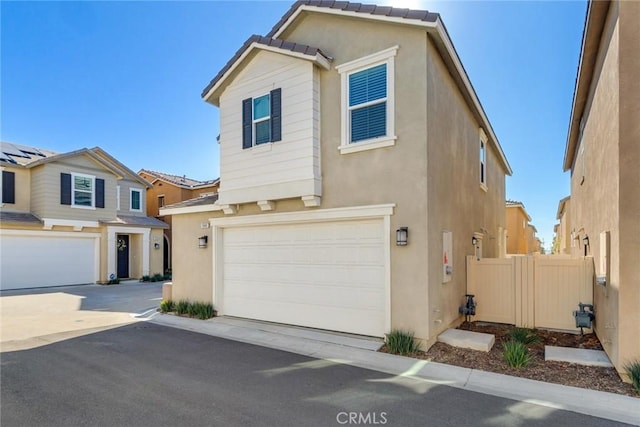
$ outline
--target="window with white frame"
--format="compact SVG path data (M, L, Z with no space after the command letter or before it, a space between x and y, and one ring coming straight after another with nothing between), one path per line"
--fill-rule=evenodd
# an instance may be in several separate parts
M142 190L138 189L132 189L134 188L130 189L130 210L139 212L142 211Z
M254 140L254 145L257 145L270 142L270 121L271 117L270 108L270 94L267 94L253 99L253 118Z
M281 102L282 92L280 87L272 90L268 93L257 97L244 99L242 102L242 149L248 149L261 144L279 141L282 139L282 133Z
M335 67L341 75L342 89L341 109L342 113L342 139L340 150L343 154L395 145L394 114L394 59L399 46L395 46L380 52Z
M486 165L487 165L486 161L487 139L486 135L482 129L480 129L479 148L479 179L480 185L483 189L487 190L487 180L486 173L487 175Z
M72 206L79 207L95 207L95 176L73 173L71 174L72 180Z

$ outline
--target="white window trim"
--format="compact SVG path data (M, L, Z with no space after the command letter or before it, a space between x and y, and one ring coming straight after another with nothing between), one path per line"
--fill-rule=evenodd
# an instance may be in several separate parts
M487 167L486 154L488 149L487 142L487 137L485 133L482 128L480 128L479 143L479 176L478 176L481 189L486 192L488 190L487 181ZM484 165L484 170L482 169Z
M394 123L395 105L394 59L400 46L397 45L392 47L365 57L361 58L336 66L336 70L340 73L341 77L341 143L339 150L341 154L347 154L362 151L386 147L395 145L396 140ZM381 137L350 143L350 109L348 103L348 80L350 74L385 63L387 66L387 81L386 114L387 118L386 129L386 135Z
M268 145L273 142L271 132L271 127L269 130L269 141L258 144L256 141L257 136L256 125L259 123L266 121L271 120L272 115L271 108L271 92L261 95L250 98L252 99L251 106L252 104L252 147L258 147L264 145ZM254 103L255 99L261 98L268 95L269 103L269 112L268 116L258 119L253 118L255 114L254 107Z
M158 204L159 209L165 206L166 202L165 198L165 194L160 194L156 196L158 197L157 198ZM160 199L162 198L163 205L161 207L160 204Z
M121 194L120 189L121 189L120 185L117 185L116 190L116 209L118 212L121 208L121 200L120 202Z
M72 172L71 175L71 208L84 209L95 210L95 185L96 177L92 175L85 174ZM91 196L91 206L77 205L75 199L75 177L80 177L87 178L91 179L92 183ZM88 192L83 190L77 190L83 192Z
M142 189L138 188L130 188L129 209L130 211L135 212L142 212L143 200L142 193L143 195ZM134 209L132 205L133 201L133 200L132 196L133 192L139 192L140 194L140 199L139 197L140 203L140 208L138 209Z

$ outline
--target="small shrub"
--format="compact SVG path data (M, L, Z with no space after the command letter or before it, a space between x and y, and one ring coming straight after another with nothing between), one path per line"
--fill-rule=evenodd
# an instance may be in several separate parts
M164 275L159 273L157 273L150 277L151 282L154 282L161 281L164 279Z
M160 304L160 311L164 313L170 312L174 311L175 307L174 301L170 300L163 300Z
M528 351L527 347L522 343L512 339L508 341L503 343L503 357L511 367L518 368L522 368L528 365L531 360L531 356Z
M637 360L632 362L628 363L624 366L625 371L630 378L633 386L638 394L640 394L640 361Z
M183 300L179 300L175 306L174 310L177 314L181 315L188 314L189 305L190 305L188 301Z
M167 269L164 273L164 277L163 275L164 280L171 280L172 278L172 271L171 269Z
M141 279L139 280L142 282L146 282L150 281L150 276L148 275L143 275Z
M390 352L396 354L405 355L415 353L421 348L418 342L414 340L414 333L409 331L393 330L388 334L386 334L386 343Z
M118 278L113 278L115 279L110 279L108 282L108 284L118 284L120 283L120 279Z
M211 304L203 303L197 303L196 313L196 317L200 319L205 320L214 317L214 309L212 305Z
M534 330L525 328L514 328L509 331L509 335L512 340L523 344L528 345L540 342L540 338Z

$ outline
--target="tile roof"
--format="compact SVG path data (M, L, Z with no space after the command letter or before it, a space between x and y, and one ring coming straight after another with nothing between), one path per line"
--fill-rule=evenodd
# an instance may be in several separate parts
M330 59L329 55L324 54L321 49L310 46L277 39L269 37L265 37L258 35L253 35L247 39L242 46L209 83L202 92L201 96L204 98L211 88L230 70L233 65L252 44L256 43L267 46L287 50L298 53L311 56L321 55L328 59Z
M176 185L186 188L192 189L205 187L214 185L219 179L203 181L188 178L185 176L180 176L169 174L159 172L145 169L141 169L138 173L143 173Z
M213 204L218 200L218 194L204 195L196 198L190 199L169 205L167 205L163 208L167 209L180 208Z
M0 222L7 223L33 224L35 225L42 224L42 221L34 215L30 213L18 212L12 212L0 211Z
M430 12L425 10L417 10L385 6L381 6L343 1L297 0L267 35L267 37L273 37L300 7L304 5L345 11L373 15L384 16L429 22L434 22L438 19L439 14Z
M509 206L519 206L517 205L523 206L523 203L519 201L511 200L506 200L506 205Z
M118 215L115 220L102 220L99 222L103 224L114 225L120 225L135 226L157 228L169 228L168 224L155 218L147 216L121 215Z

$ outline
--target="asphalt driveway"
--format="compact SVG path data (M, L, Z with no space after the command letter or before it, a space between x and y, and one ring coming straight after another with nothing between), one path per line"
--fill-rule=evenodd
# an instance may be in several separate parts
M612 426L621 424L578 414L385 374L346 365L142 322L77 337L27 350L2 353L1 426L55 426L59 425L124 426L214 425L237 426L265 425L270 426L358 425L431 426L473 426L477 425L510 426Z

